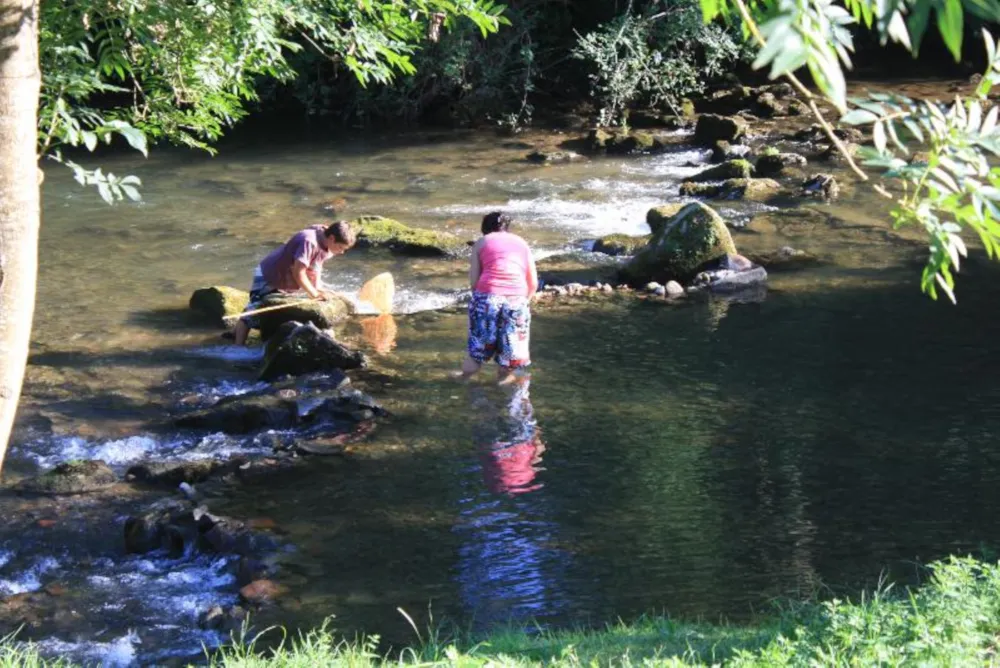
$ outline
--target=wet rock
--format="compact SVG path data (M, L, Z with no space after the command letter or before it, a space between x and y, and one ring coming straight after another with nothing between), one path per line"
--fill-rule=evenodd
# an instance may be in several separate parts
M195 182L195 186L210 193L228 196L235 198L242 198L245 196L242 190L238 184L234 182L211 179L201 179Z
M655 296L663 297L666 296L666 290L665 286L657 285L657 287L652 291Z
M728 141L718 140L713 147L710 162L715 163L721 163L732 160L736 160L745 158L749 155L751 151L750 147L743 145L731 145Z
M126 473L126 479L172 487L176 487L183 483L189 484L202 482L226 469L236 467L236 463L229 464L210 460L200 461L155 461L140 463L129 468Z
M771 179L755 178L751 179L730 179L718 184L682 183L680 190L681 196L692 197L699 197L734 200L741 199L756 201L766 200L778 194L782 188L779 183Z
M298 406L296 400L288 400L274 396L265 395L261 396L238 396L224 397L211 407L183 415L174 419L175 426L180 427L232 434L241 434L263 429L279 429L293 426L297 422Z
M646 218L647 225L649 226L652 234L656 234L665 224L682 210L686 204L682 203L671 203L662 205L652 208L647 211Z
M261 337L266 340L272 339L282 325L289 322L310 323L321 329L330 329L347 318L355 309L349 301L334 296L325 301L301 303L305 298L301 295L276 293L266 296L260 303L260 308L265 308L290 304L294 305L258 315Z
M264 561L252 556L241 556L237 566L236 581L238 586L242 587L258 580L265 579L269 574L269 569Z
M684 183L699 183L721 181L732 179L747 179L753 177L755 172L752 164L746 160L739 159L737 160L731 160L715 166L706 169L696 174L684 179Z
M651 281L645 285L644 289L650 293L654 293L659 290L663 287L659 282Z
M798 141L802 141L815 143L822 142L830 142L827 134L819 124L814 124L809 127L801 130L793 134L792 138ZM865 137L864 133L857 129L852 127L847 127L843 128L834 128L834 134L843 141L860 144L864 141Z
M243 523L226 518L221 518L212 516L210 525L199 521L199 546L203 551L221 554L232 554L249 555L258 549L255 535Z
M789 116L802 116L810 114L811 111L808 105L797 99L788 101L787 112Z
M769 92L763 92L756 97L753 107L753 111L759 116L763 118L775 118L787 115L787 110L785 106L778 102L774 94Z
M206 317L207 321L214 325L225 325L224 317L238 314L245 309L249 301L249 293L245 291L226 286L214 286L195 290L189 301L189 307Z
M676 281L668 281L664 287L665 289L666 296L671 297L677 297L683 295L685 291L682 285Z
M746 120L738 117L727 117L710 114L703 114L698 120L695 131L695 142L705 146L712 147L718 141L736 142L746 134L748 127Z
M353 228L358 231L358 248L385 248L396 254L411 256L451 256L459 254L466 246L464 241L449 233L410 227L398 221L380 216L364 216L352 221Z
M163 548L169 549L173 554L183 554L185 542L189 542L194 539L197 529L190 515L190 507L185 503L174 500L168 500L154 505L143 513L127 518L124 524L124 540L126 553L142 554Z
M747 107L753 102L754 90L739 83L735 83L724 88L711 92L698 101L696 105L699 111L717 114L734 114Z
M763 267L756 267L747 270L737 271L726 269L717 269L700 272L693 281L693 286L716 293L734 293L744 291L753 291L766 283L767 273Z
M533 151L526 156L526 160L538 164L560 164L578 161L585 159L583 155L570 151L555 151L551 152Z
M779 100L784 100L788 98L792 98L795 94L795 89L791 84L784 82L780 82L778 83L762 86L757 90L761 93L766 93L770 94L775 98Z
M759 253L750 255L750 260L755 264L763 266L770 272L776 272L791 271L813 267L822 263L816 256L804 251L785 246L772 253Z
M782 175L787 169L800 169L806 167L807 161L805 157L794 153L779 153L777 154L769 154L761 156L756 163L756 171L758 176L765 177L770 177Z
M678 129L686 124L683 118L670 114L664 114L656 111L646 110L633 111L629 114L628 121L630 126L637 129L652 129L659 128Z
M239 593L242 601L252 605L260 605L274 600L287 593L287 588L271 580L265 579L261 579L250 583L241 588Z
M595 242L593 251L613 256L626 255L633 255L638 249L642 247L648 242L650 235L634 236L622 234L611 234L600 238Z
M835 200L839 195L839 184L834 176L827 174L815 174L802 183L803 194L810 196L815 196L827 201Z
M623 277L632 285L640 285L653 281L661 282L669 280L685 281L694 275L702 265L727 253L737 253L735 246L723 219L714 210L698 201L687 205L655 234L649 244L638 252L622 270Z
M261 380L270 381L285 376L296 376L310 373L363 368L368 366L368 358L359 351L351 350L311 323L288 322L284 324L268 344L263 367L259 376Z
M635 131L623 136L616 136L615 140L607 147L608 153L621 154L627 154L647 152L654 150L659 146L656 140L652 135L645 132Z
M97 491L108 487L118 482L117 476L103 460L86 460L65 462L38 476L23 480L16 486L17 492L44 495L73 495Z

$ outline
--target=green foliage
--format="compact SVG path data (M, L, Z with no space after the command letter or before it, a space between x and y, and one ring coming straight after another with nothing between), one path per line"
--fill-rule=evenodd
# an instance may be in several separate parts
M692 3L680 0L667 3L665 10L653 15L640 15L633 13L631 7L624 13L587 34L580 36L572 55L590 66L591 95L600 103L600 125L624 124L628 106L640 101L653 105L665 103L677 113L683 96L703 91L706 80L720 75L743 54L741 47L728 31L718 26L703 24L697 7Z
M994 20L1000 16L1000 0L845 0L845 8L829 0L786 1L748 5L745 0L700 0L705 20L740 15L745 35L752 35L761 47L753 66L760 68L770 65L770 77L787 76L796 84L793 72L805 65L822 94L843 113L841 122L848 124L871 124L874 149L864 151L867 166L883 168L883 176L898 183L903 192L898 198L880 185L876 190L895 203L891 215L896 225L917 224L927 232L931 249L921 282L922 289L935 300L939 287L955 302L953 272L968 253L960 232L969 227L977 232L991 258L1000 255L1000 168L990 168L988 156L1000 156L1000 130L997 126L997 107L987 110L986 97L1000 79L1000 47L984 29L988 59L987 70L976 90L976 100L956 100L950 107L934 102L918 102L902 96L876 95L849 101L855 108L849 109L842 66L851 67L852 38L846 27L857 22L877 30L883 44L891 39L917 53L933 10L938 31L956 60L961 57L966 11L979 18ZM912 148L925 148L924 159L904 160Z
M145 154L148 138L212 151L211 144L247 113L246 105L257 98L256 86L261 78L288 80L294 73L285 58L303 47L289 37L297 36L354 75L362 83L391 81L396 74L411 74L414 69L411 58L424 40L437 40L440 30L452 27L459 19L467 19L484 35L494 32L504 23L503 6L492 0L413 0L404 4L394 0L250 0L227 2L216 0L79 0L72 3L42 2L39 39L42 82L39 110L39 153L71 166L79 182L95 186L107 201L137 195L138 180L126 180L87 170L65 159L63 147L83 147L90 151L118 136Z
M1000 131L997 105L984 112L984 102L978 99L958 100L949 106L927 101L916 101L902 96L876 95L851 101L858 107L841 119L848 124L871 124L874 148L865 150L868 158L864 164L884 169L884 176L901 182L903 190L892 213L896 225L915 224L924 227L930 239L930 256L923 273L922 288L935 298L938 286L954 301L954 280L951 268L958 270L967 250L960 234L967 227L976 230L990 258L1000 255L1000 167L991 167L986 155L1000 157ZM983 31L991 59L989 69L978 91L984 100L1000 70L1000 58L992 38ZM927 149L920 156L907 159L911 152L904 140Z

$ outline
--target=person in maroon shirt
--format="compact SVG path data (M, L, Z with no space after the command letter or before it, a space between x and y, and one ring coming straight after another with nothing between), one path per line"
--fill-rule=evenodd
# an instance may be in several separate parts
M325 300L328 296L320 290L322 265L327 259L344 253L355 244L356 236L347 221L337 221L328 226L313 225L295 234L283 245L266 256L255 270L250 290L250 301L245 311L258 309L264 297L276 292L304 291L311 299ZM245 345L250 329L259 328L259 322L254 316L244 316L238 320L235 329L235 345Z

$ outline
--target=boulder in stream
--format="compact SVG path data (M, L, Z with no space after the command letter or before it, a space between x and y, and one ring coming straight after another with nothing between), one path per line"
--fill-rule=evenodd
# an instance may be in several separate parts
M651 208L647 211L646 218L647 225L649 226L652 234L657 234L665 224L684 208L685 203L670 203Z
M705 146L712 147L716 141L722 140L733 143L738 141L746 134L748 127L747 121L739 117L728 117L711 114L703 114L698 120L695 131L695 142Z
M361 248L384 248L401 255L414 256L453 256L461 252L467 245L464 241L449 233L411 227L398 221L380 216L363 216L353 221L352 225L357 232L357 246Z
M772 179L758 178L742 178L725 180L720 184L707 184L687 182L682 184L680 190L681 195L689 197L701 197L721 199L763 201L775 196L780 192L781 188L780 184Z
M272 339L282 325L288 322L311 323L321 329L330 329L347 318L354 310L353 304L345 299L333 296L324 301L295 304L307 299L302 295L283 293L273 293L262 299L258 308L262 308L292 304L296 305L265 313L258 314L261 337L266 340Z
M270 381L286 376L296 376L310 373L363 368L368 367L368 359L363 353L348 348L334 339L331 335L321 330L311 323L293 322L285 322L268 342L263 368L260 373L260 380Z
M239 395L222 398L211 407L183 415L174 419L175 426L180 427L232 434L242 434L264 429L282 429L295 425L298 419L298 404L296 400L273 395Z
M646 245L651 235L633 236L622 234L610 234L596 240L593 249L594 252L607 254L612 256L627 255L633 255L640 248Z
M761 177L772 177L784 174L786 170L795 169L801 169L806 167L808 161L805 157L795 153L773 153L763 155L757 160L756 169L757 175Z
M213 286L195 290L189 301L189 307L205 316L211 324L225 325L224 317L238 314L245 309L249 301L249 292L226 286Z
M742 159L730 160L706 169L696 174L684 179L684 183L698 183L724 181L730 179L747 179L752 178L755 174L754 166L749 161Z
M118 477L103 460L86 460L65 462L40 475L20 481L16 487L17 491L30 494L49 495L71 495L87 493L101 490L118 482Z
M665 282L669 280L685 281L693 277L703 265L728 253L736 254L735 245L723 219L711 208L699 202L694 202L686 205L657 232L646 246L640 250L622 270L623 276L631 285L644 285L650 281Z
M202 482L225 470L234 468L240 462L226 463L208 459L195 461L151 461L134 465L126 471L126 479L172 487L176 487L182 483L194 484Z

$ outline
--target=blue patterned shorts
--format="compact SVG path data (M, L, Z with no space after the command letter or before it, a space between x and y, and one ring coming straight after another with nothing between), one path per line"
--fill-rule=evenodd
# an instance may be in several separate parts
M507 368L525 367L530 364L529 344L530 340L530 312L528 297L514 297L474 292L469 307L469 329L468 348L469 356L478 363L485 363L494 357L498 365Z

